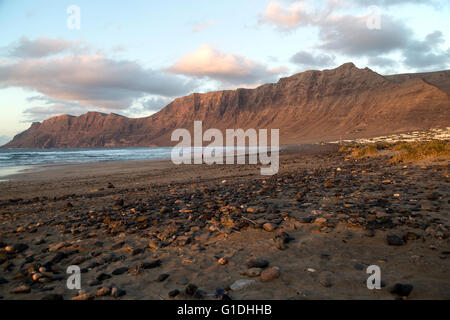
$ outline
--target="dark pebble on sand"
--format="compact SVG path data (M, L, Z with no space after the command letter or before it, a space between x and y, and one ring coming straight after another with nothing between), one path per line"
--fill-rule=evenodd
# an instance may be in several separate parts
M390 292L393 294L395 294L401 297L408 297L412 291L413 290L413 286L409 284L404 284L398 283L394 285Z
M364 270L364 266L362 264L358 264L358 263L354 265L354 268L357 270L362 270L360 271Z
M121 275L127 272L128 270L128 268L126 267L123 267L115 269L112 273L114 275Z
M247 262L247 267L250 268L260 268L262 269L268 267L269 263L267 260L261 259L253 259Z
M162 282L166 280L170 275L168 274L162 274L158 276L157 280L158 282Z
M400 246L405 244L405 241L401 238L395 235L388 235L386 239L388 244L392 246Z
M168 293L168 297L170 298L174 298L180 294L180 291L176 289L174 290L173 290Z
M141 267L144 269L151 269L156 268L161 266L161 260L157 259L159 260L157 260L150 262L146 262L142 263Z
M190 296L193 296L198 289L198 287L196 285L192 284L188 284L185 289L185 293Z
M111 278L111 275L105 274L106 273L102 273L98 275L97 274L96 280L101 281L103 281Z
M59 294L50 294L43 296L41 300L55 301L59 301L64 300L63 296Z

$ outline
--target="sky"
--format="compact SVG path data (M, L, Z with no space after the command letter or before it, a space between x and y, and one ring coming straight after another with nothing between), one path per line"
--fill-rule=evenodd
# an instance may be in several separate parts
M0 145L29 127L31 123L62 114L78 115L91 111L120 114L131 117L149 116L168 104L175 98L193 93L238 88L253 88L302 71L330 69L350 61L360 68L368 67L381 74L420 72L450 69L450 2L446 0L250 0L171 0L167 1L145 0L122 1L0 0Z

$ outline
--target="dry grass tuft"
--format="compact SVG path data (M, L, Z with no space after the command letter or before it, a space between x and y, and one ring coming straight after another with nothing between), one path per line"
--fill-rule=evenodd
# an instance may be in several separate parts
M428 141L426 142L400 143L392 146L392 150L396 153L390 161L391 163L408 162L418 161L420 160L445 156L450 156L450 141Z

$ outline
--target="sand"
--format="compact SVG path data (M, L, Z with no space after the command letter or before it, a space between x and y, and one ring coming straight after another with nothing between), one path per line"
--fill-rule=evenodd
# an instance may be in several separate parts
M37 170L8 177L9 182L0 183L0 296L4 299L80 298L86 299L218 299L213 296L220 287L231 299L394 299L402 297L390 291L396 283L409 284L414 287L407 299L450 299L449 228L449 161L389 166L383 157L355 160L337 152L337 146L304 146L282 151L280 173L273 177L260 176L259 166L241 165L208 166L204 165L176 166L167 161L121 162L50 166L41 167ZM280 276L268 282L244 274L248 271L246 263L253 258L266 259L270 267L279 267ZM66 289L66 268L77 264L82 270L82 292ZM380 266L383 287L379 290L369 290L365 282L370 275L365 272L370 265ZM256 280L246 288L236 291L229 289L239 279ZM119 288L124 294L102 296L98 288ZM387 235L398 235L404 242L399 246L388 245ZM292 239L279 248L275 240L283 231ZM195 284L199 289L194 297L185 293L187 284ZM12 293L20 286L28 286L29 293ZM12 245L27 244L25 250L11 251ZM169 298L168 293L176 289L181 293L174 298ZM149 268L150 263L158 260L161 266ZM163 281L157 281L161 274L170 275ZM217 263L222 257L228 262L224 265ZM38 272L41 280L32 280ZM115 275L120 268L127 272ZM45 267L44 273L38 271L40 267Z

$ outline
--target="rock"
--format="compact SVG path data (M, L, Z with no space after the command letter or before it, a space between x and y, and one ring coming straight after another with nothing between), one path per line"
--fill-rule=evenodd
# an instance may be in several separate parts
M111 289L111 296L115 298L118 298L126 295L126 291L115 287Z
M3 284L7 284L8 282L5 278L1 277L0 278L0 285Z
M314 223L319 224L323 224L327 222L327 219L322 217L323 218L319 218L315 219Z
M375 235L375 231L373 229L369 229L363 234L367 237L374 237Z
M96 280L92 280L88 281L88 286L92 287L101 285L102 283L102 281Z
M104 288L101 288L95 292L95 296L100 297L109 296L111 293L111 289L106 287L102 287Z
M206 296L206 292L200 289L197 289L194 294L193 297L196 299L202 299Z
M306 217L300 218L300 222L302 223L306 223L307 224L312 223L315 219L314 217L310 216L311 217Z
M256 280L242 279L240 280L238 280L231 285L230 288L231 290L236 291L242 290L246 288L256 282L254 281Z
M198 287L196 285L192 284L188 284L185 289L185 293L190 296L193 296L198 289Z
M42 276L42 274L40 273L34 273L32 276L32 280L34 281L38 281Z
M170 298L174 298L180 294L180 291L176 289L174 290L173 290L168 293L168 297Z
M364 266L362 264L358 264L358 263L354 265L354 268L357 270L364 270Z
M405 244L405 241L401 238L395 235L388 235L386 238L388 244L392 246L400 246Z
M276 237L272 240L274 240L276 248L280 250L286 250L287 248L287 247L284 241L281 237Z
M269 262L267 260L261 259L253 259L247 262L247 267L250 268L259 268L263 269L269 266Z
M115 187L112 183L108 183L108 184L107 188L110 189L114 189Z
M323 279L319 281L322 286L328 288L332 286L332 283L330 281Z
M47 294L49 295L45 295L41 300L55 301L59 301L64 300L63 296L60 294Z
M61 242L57 244L53 246L52 245L49 249L49 252L53 252L57 251L62 248L66 246L66 243L65 242Z
M156 281L160 282L164 282L167 278L169 278L170 275L168 274L162 274L160 275L159 275Z
M427 195L427 199L432 201L439 200L440 196L440 194L435 192L428 194Z
M263 229L268 232L272 232L278 227L275 224L271 223L267 223L263 224Z
M115 269L112 273L112 275L121 275L127 272L128 272L129 269L126 267L122 267Z
M105 274L106 273L102 273L96 276L96 278L97 281L103 281L111 278L111 275Z
M265 269L261 274L261 280L264 282L268 282L276 279L279 278L280 274L280 269L277 267L270 267L272 268Z
M118 199L114 204L115 207L123 207L124 205L124 200L122 199Z
M156 268L161 266L161 260L157 260L149 262L145 262L140 265L143 269L151 269Z
M15 254L16 253L20 253L28 249L28 245L21 243L17 243L19 244L14 244L13 246L9 246L5 247L5 250L6 252Z
M249 269L244 271L242 274L250 277L259 277L261 275L262 269L260 268L251 268Z
M401 297L408 297L412 291L413 290L413 286L409 284L404 284L398 283L393 286L393 288L389 291L393 294L395 294Z
M94 295L85 293L86 294L82 294L72 298L71 300L77 301L81 301L90 300L94 299L95 296Z
M228 262L229 261L225 258L223 257L219 259L218 262L220 265L226 265Z
M27 285L22 285L20 286L15 288L11 290L11 293L14 294L26 294L31 292L31 288Z
M151 240L149 243L148 247L155 250L161 248L161 242L156 240Z
M170 213L171 211L171 209L165 206L163 206L162 208L161 206L160 213L163 214Z

